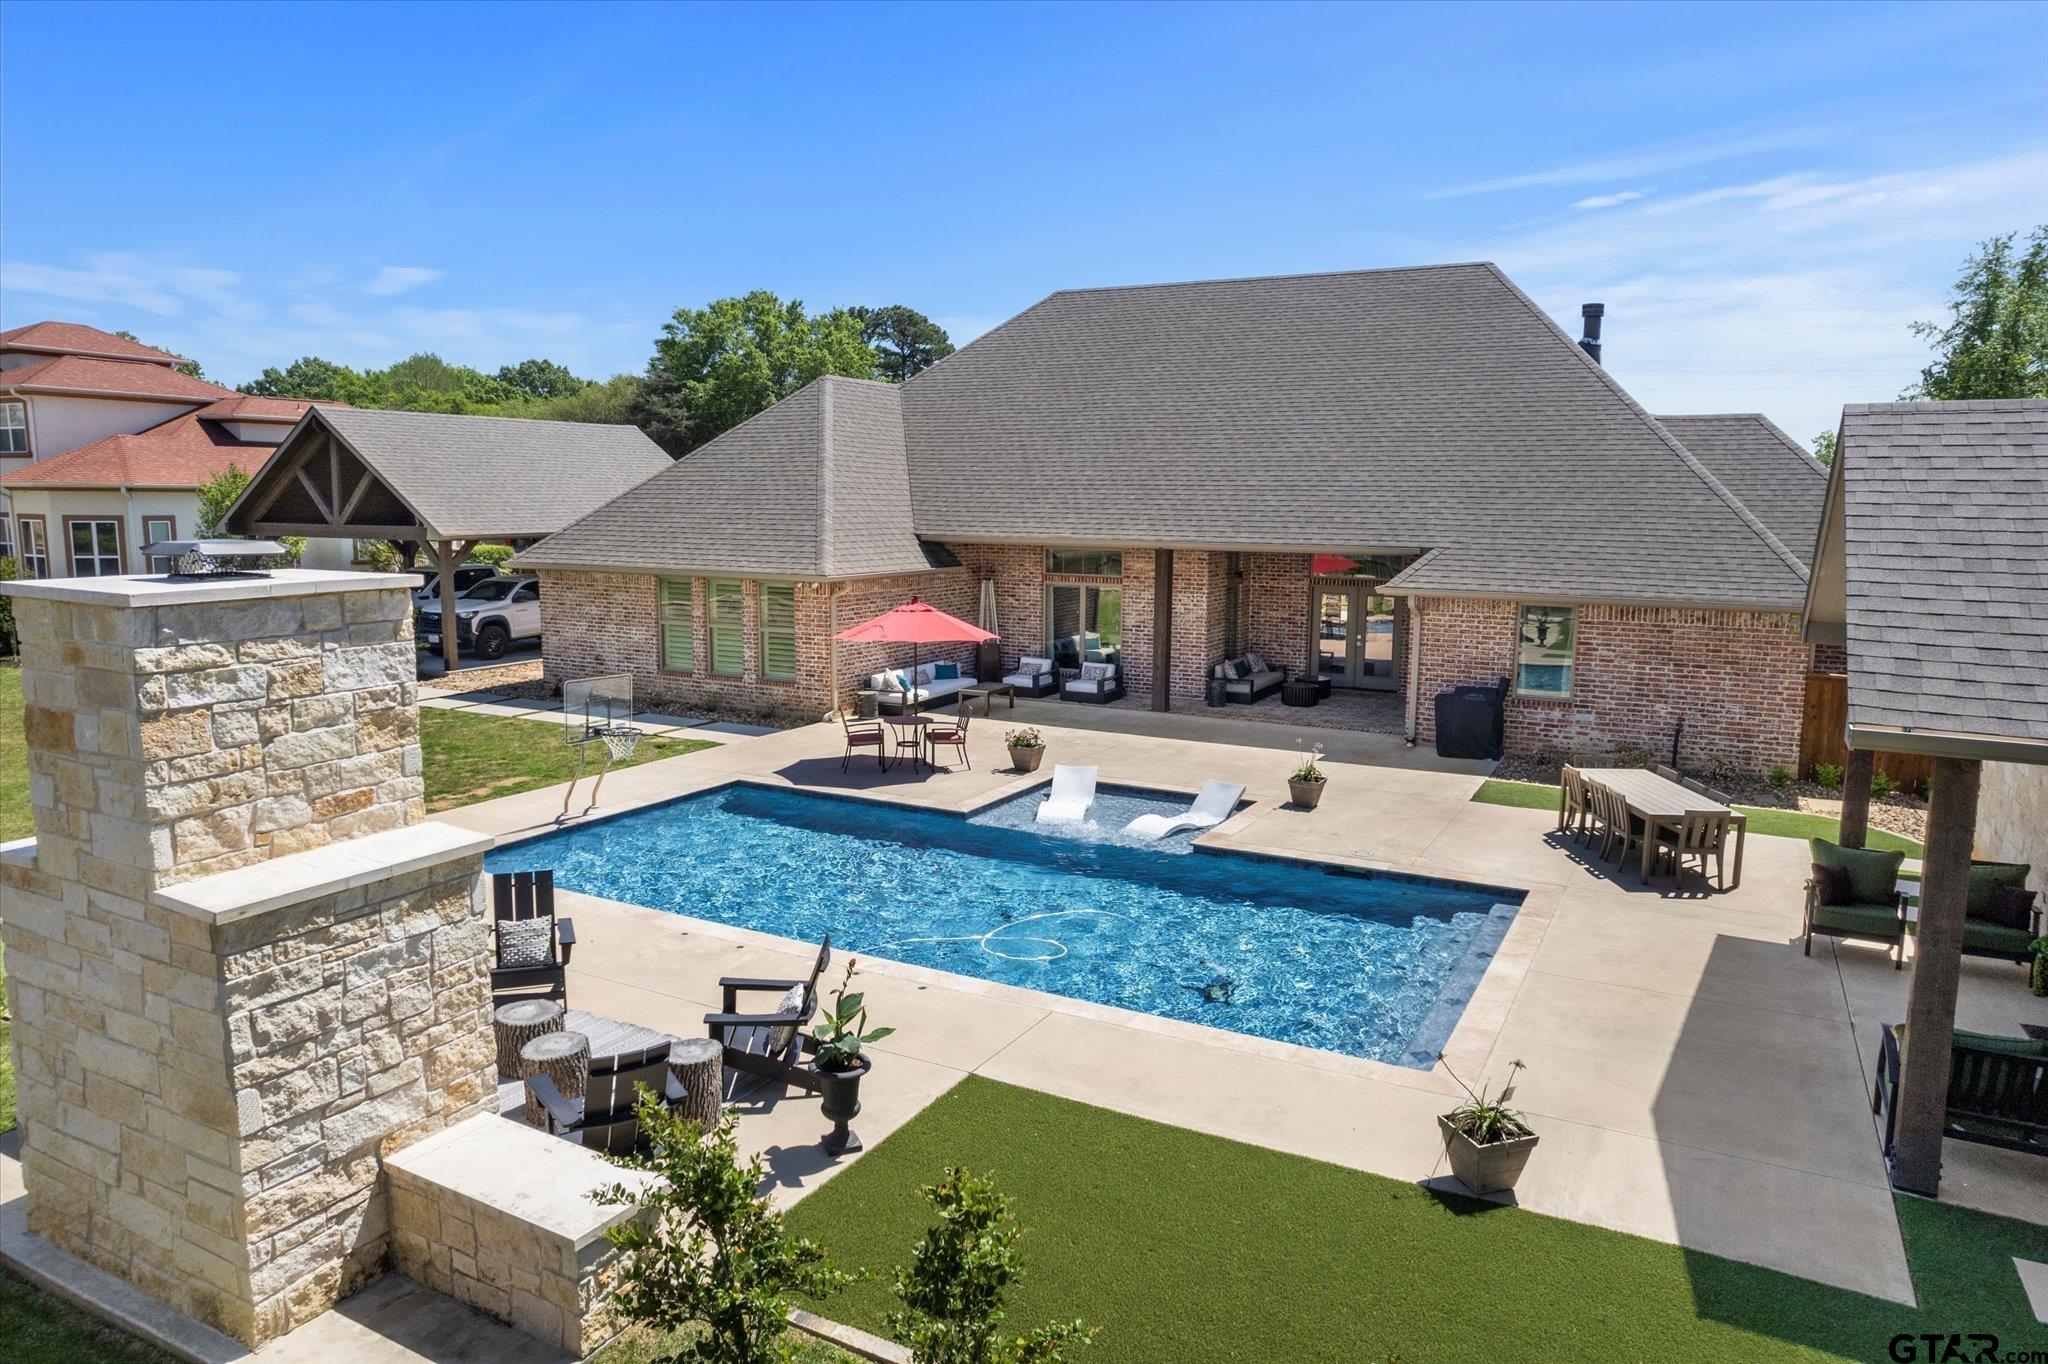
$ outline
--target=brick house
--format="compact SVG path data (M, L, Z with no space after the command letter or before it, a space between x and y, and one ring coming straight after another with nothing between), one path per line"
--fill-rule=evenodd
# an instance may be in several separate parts
M1007 670L1024 654L1056 654L1085 632L1118 653L1134 704L1198 708L1214 665L1249 652L1332 684L1329 716L1433 741L1431 697L1445 684L1510 677L1509 751L1589 756L1629 748L1666 752L1681 721L1685 762L1750 771L1796 762L1804 677L1813 660L1797 619L1825 480L1821 467L1759 415L1655 418L1494 266L1471 265L1059 292L902 385L822 378L521 555L544 578L550 678L628 670L645 695L680 706L737 702L818 716L902 651L837 647L831 634L916 594L970 620L991 582Z

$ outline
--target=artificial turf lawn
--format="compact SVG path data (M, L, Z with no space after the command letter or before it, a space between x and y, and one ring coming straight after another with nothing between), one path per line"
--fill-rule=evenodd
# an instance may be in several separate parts
M576 749L565 742L560 724L516 717L494 717L441 709L421 710L421 741L428 810L436 812L568 781L578 773ZM642 739L631 756L613 761L613 770L718 746L713 740L650 736ZM593 776L602 763L602 752L585 754L585 777Z
M1898 1205L1922 1307L1917 1310L1679 1247L1468 1199L970 1077L791 1211L790 1226L820 1242L841 1267L869 1273L816 1310L882 1332L892 1267L907 1260L931 1213L916 1191L954 1162L992 1176L1014 1200L1027 1276L1010 1297L1012 1328L1078 1316L1099 1329L1085 1360L1111 1361L1610 1360L1762 1360L1836 1357L1881 1360L1896 1332L1995 1332L2006 1344L2043 1343L2010 1260L2013 1254L2048 1255L2048 1233L2039 1227L1903 1198Z
M12 1364L171 1364L172 1357L45 1293L7 1270L0 1269L0 1358Z
M1738 805L1733 807L1749 816L1749 833L1803 839L1820 837L1832 840L1839 838L1838 820L1808 812ZM1475 802L1556 811L1559 799L1559 788L1554 785L1487 778L1472 798ZM1920 843L1874 827L1868 834L1868 846L1874 850L1903 852L1916 858L1924 854Z

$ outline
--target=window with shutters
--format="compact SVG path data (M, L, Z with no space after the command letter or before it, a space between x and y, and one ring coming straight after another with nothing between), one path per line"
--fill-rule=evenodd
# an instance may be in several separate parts
M692 630L693 585L691 578L660 579L659 615L660 619L661 666L665 671L690 672L694 667L693 637Z
M773 680L792 681L796 678L795 587L786 583L763 583L760 588L759 627L763 677Z
M712 581L709 585L708 619L711 671L716 675L739 676L744 673L744 615L742 585L739 581Z

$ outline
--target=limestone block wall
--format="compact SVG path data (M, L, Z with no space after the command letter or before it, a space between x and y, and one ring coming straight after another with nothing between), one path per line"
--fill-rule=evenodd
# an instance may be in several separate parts
M1982 764L1977 829L1977 855L1986 859L2023 863L2032 867L2027 885L2048 893L2048 766L1993 761Z

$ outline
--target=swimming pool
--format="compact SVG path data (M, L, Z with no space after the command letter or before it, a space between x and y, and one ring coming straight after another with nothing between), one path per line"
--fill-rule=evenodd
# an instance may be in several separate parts
M1162 851L1005 825L1043 797L1037 789L968 818L870 801L737 784L498 849L487 860L492 872L552 866L563 888L810 942L829 932L835 947L1261 1037L1413 1067L1427 1067L1445 1042L1521 902L1520 891L1231 853Z

